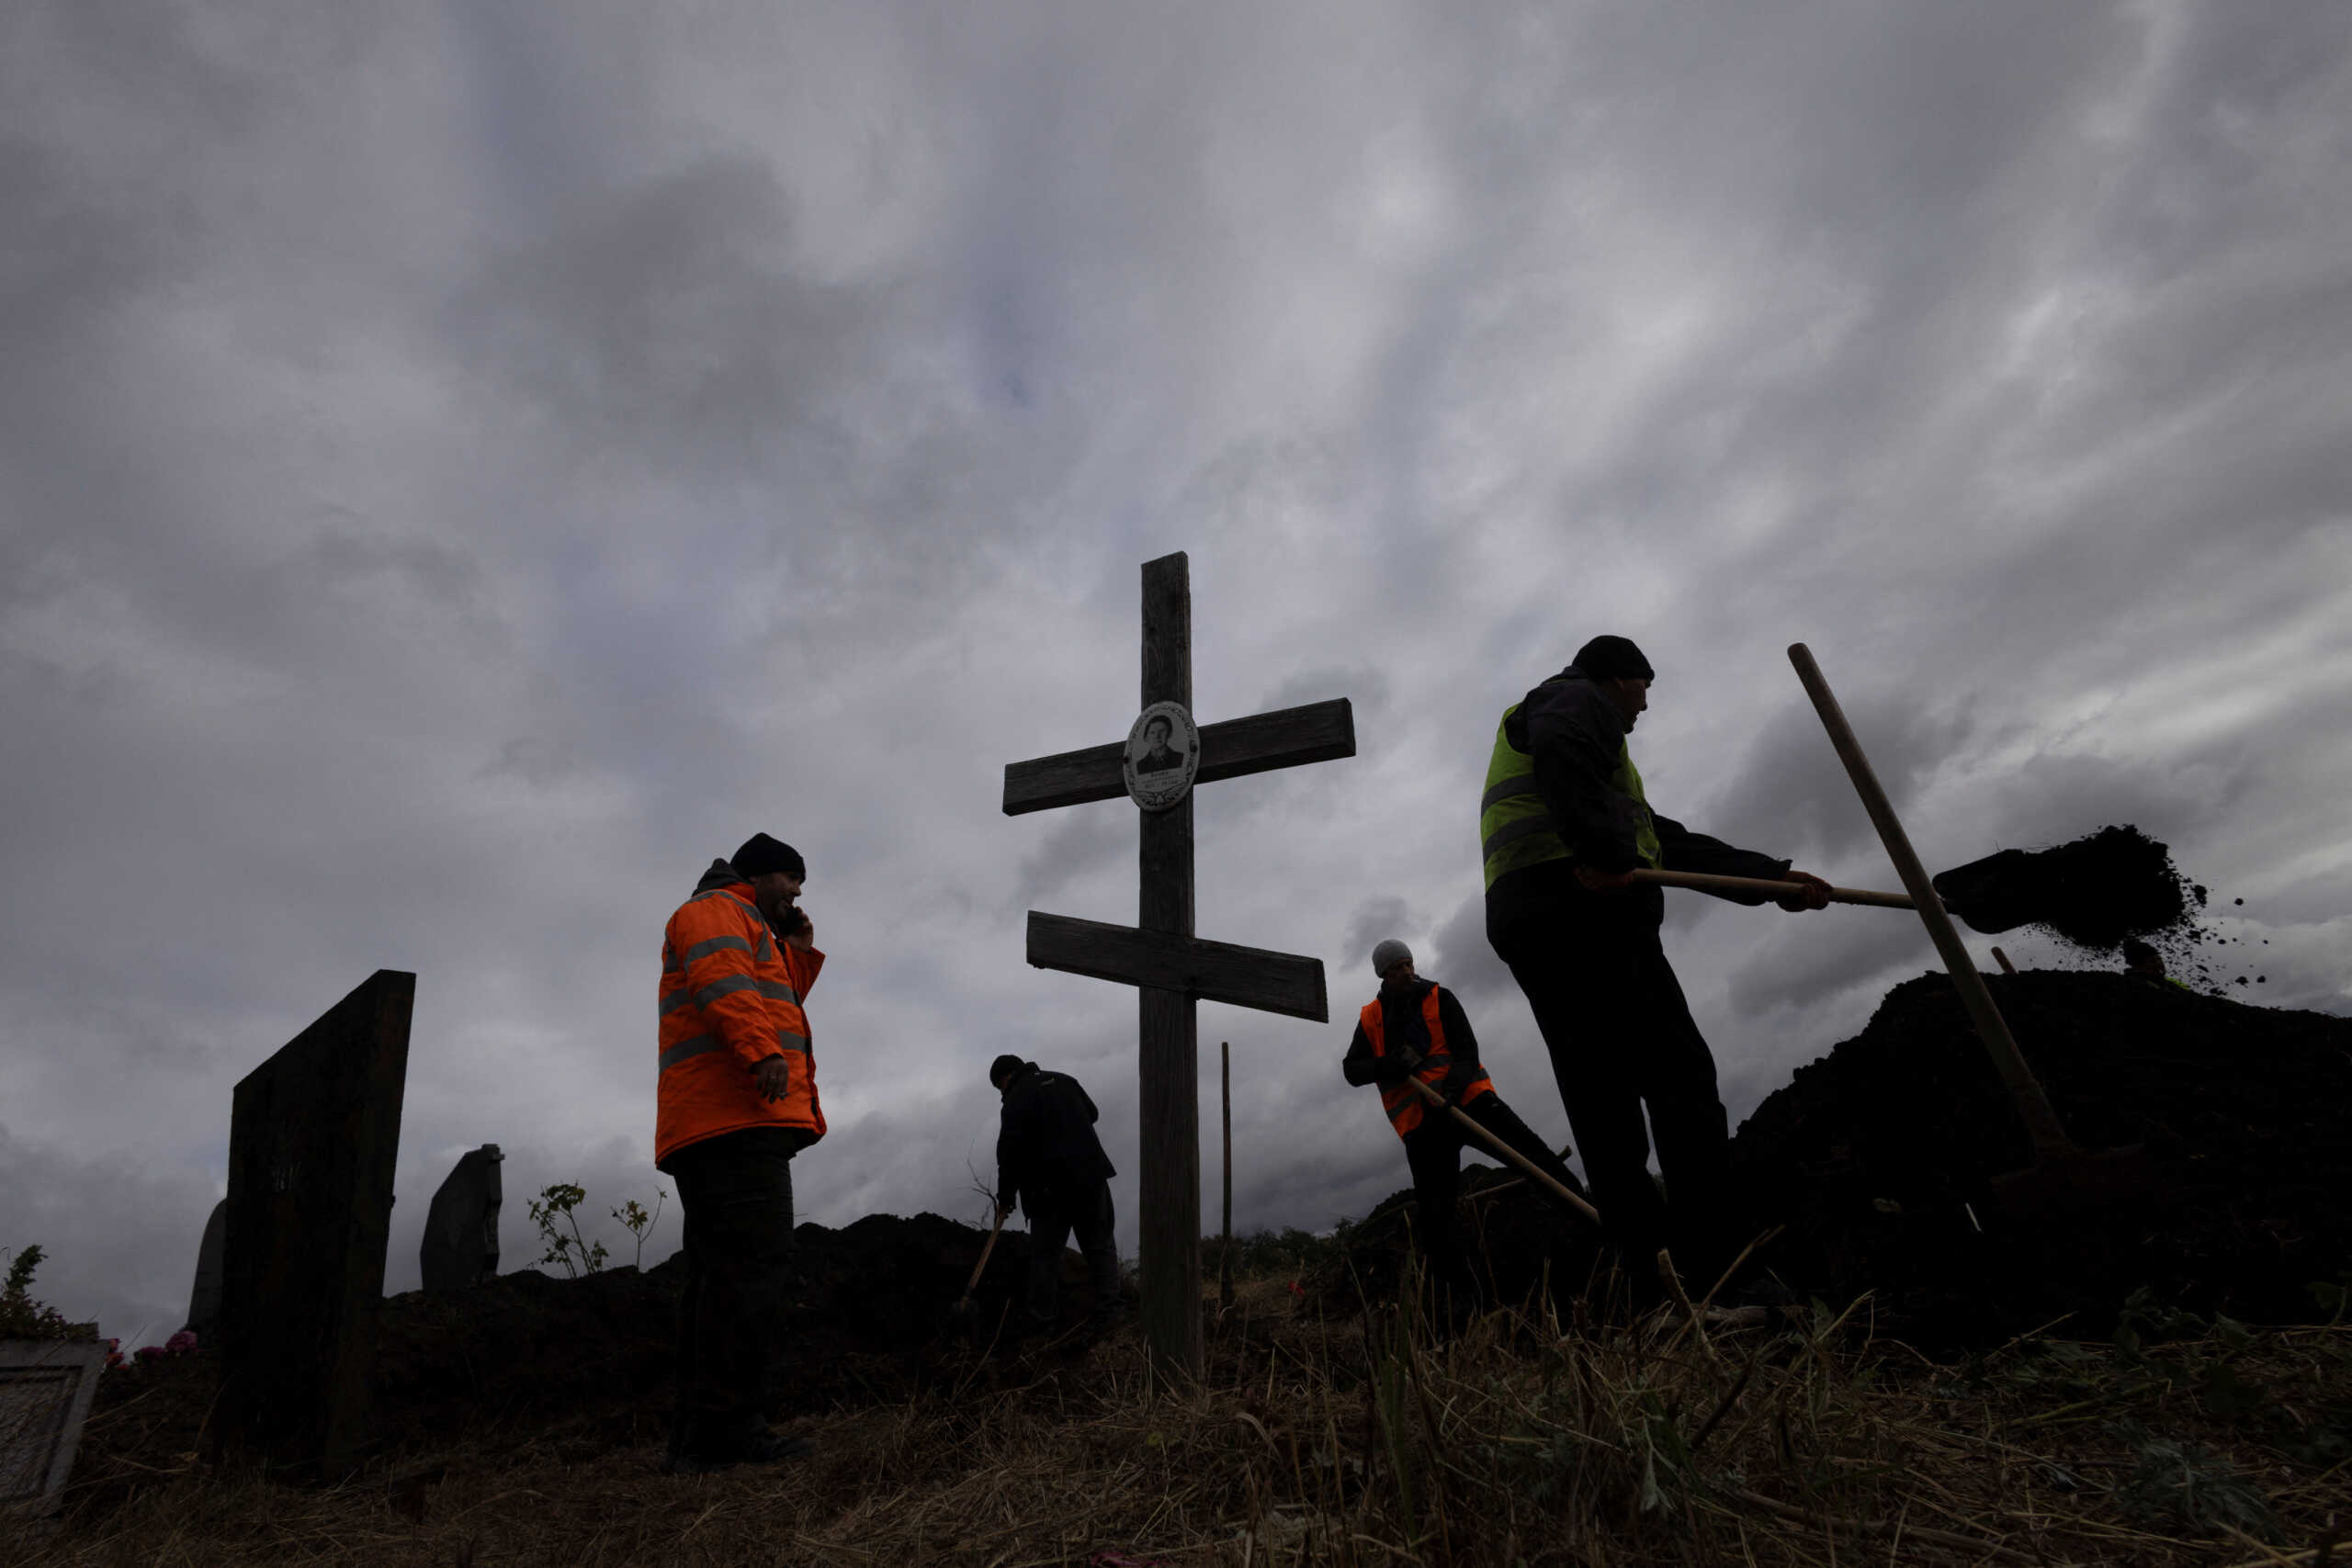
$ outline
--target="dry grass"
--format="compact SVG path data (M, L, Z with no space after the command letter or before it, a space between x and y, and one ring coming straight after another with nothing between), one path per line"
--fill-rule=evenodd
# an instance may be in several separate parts
M1444 1340L1393 1307L1339 1323L1302 1316L1280 1281L1251 1281L1212 1337L1211 1375L1196 1389L1154 1388L1132 1329L1081 1356L975 1362L964 1387L902 1406L843 1412L795 1424L820 1445L814 1459L699 1480L662 1477L657 1447L605 1450L584 1433L550 1432L503 1451L461 1448L339 1488L302 1491L200 1471L93 1476L85 1506L26 1561L54 1564L315 1562L463 1566L515 1563L1126 1564L1472 1564L2327 1563L2331 1529L2352 1531L2352 1330L2142 1322L2144 1346L2027 1339L1959 1367L1937 1366L1871 1333L1869 1303L1767 1325L1711 1332L1672 1308L1626 1328L1498 1312Z

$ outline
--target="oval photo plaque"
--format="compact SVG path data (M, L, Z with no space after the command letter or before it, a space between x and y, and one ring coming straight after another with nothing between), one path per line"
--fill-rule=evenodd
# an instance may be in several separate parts
M1127 793L1139 807L1148 811L1165 810L1184 800L1193 784L1199 766L1199 736L1190 714L1182 704L1164 701L1147 707L1131 727L1124 753L1123 774Z

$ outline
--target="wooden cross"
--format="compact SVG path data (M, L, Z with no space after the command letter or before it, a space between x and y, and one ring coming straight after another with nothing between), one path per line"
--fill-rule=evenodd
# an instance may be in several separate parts
M1133 928L1029 911L1026 958L1031 964L1139 987L1139 1272L1145 1334L1156 1365L1197 1378L1202 1369L1199 1138L1196 1083L1196 1001L1208 999L1325 1022L1329 1017L1320 960L1195 939L1194 912L1192 806L1189 792L1165 809L1141 809L1139 922ZM1193 784L1354 755L1351 706L1339 699L1199 727ZM1192 705L1189 560L1179 551L1142 565L1142 705ZM1007 765L1002 809L1011 815L1128 795L1129 742L1114 743Z

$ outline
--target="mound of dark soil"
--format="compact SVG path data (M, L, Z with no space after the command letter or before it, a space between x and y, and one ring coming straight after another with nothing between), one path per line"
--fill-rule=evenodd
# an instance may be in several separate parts
M551 1415L594 1422L600 1438L646 1441L666 1427L685 1259L683 1252L651 1269L613 1269L572 1280L521 1270L464 1293L390 1297L379 1318L375 1413L390 1447L402 1449L513 1426L538 1430ZM785 1415L905 1398L929 1385L944 1365L968 1359L964 1340L995 1332L1025 1286L1029 1237L1011 1227L1000 1237L966 1320L950 1315L985 1242L985 1232L927 1213L911 1217L871 1214L838 1230L806 1223L796 1229L797 1279L791 1305L777 1331L786 1349L774 1414ZM1088 1306L1082 1263L1066 1249L1062 1304L1069 1317Z
M1840 1305L1869 1291L1882 1328L1939 1349L1996 1342L2072 1313L2071 1331L2100 1332L2138 1287L2192 1310L2272 1322L2308 1320L2317 1310L2309 1285L2344 1280L2352 1267L2352 1019L2256 1008L2115 974L2039 971L1989 979L1999 1005L2075 1140L2088 1150L2143 1144L2163 1183L2147 1200L2088 1213L2010 1213L1994 1194L1993 1177L2030 1164L2024 1129L1945 976L1925 975L1892 990L1862 1033L1802 1069L1740 1127L1732 1149L1752 1229L1786 1225L1765 1258L1792 1286ZM1548 1276L1556 1294L1583 1288L1596 1262L1589 1242L1526 1188L1489 1168L1465 1172L1461 1233L1501 1300L1524 1299ZM1345 1258L1315 1281L1327 1312L1392 1295L1408 1253L1414 1206L1407 1190L1345 1234Z
M2252 1007L2112 974L2033 971L1988 979L1998 1005L2075 1142L2088 1150L2144 1144L2163 1185L2149 1201L2087 1213L2007 1212L1993 1193L1992 1177L2030 1163L2024 1129L1947 976L1924 975L1891 991L1862 1033L1798 1072L1740 1127L1733 1150L1758 1218L1788 1223L1772 1259L1792 1281L1832 1300L1870 1291L1914 1339L1957 1344L2007 1337L2068 1312L2095 1331L2138 1286L2188 1307L2264 1321L2298 1321L2315 1311L2310 1284L2341 1280L2352 1263L2352 1133L2341 1112L2352 1093L2352 1019Z
M463 1292L390 1296L379 1310L373 1417L379 1456L439 1450L457 1443L569 1442L585 1454L663 1440L669 1421L678 1308L687 1273L683 1253L652 1269L614 1268L571 1280L522 1269ZM871 1214L845 1227L797 1226L797 1290L777 1334L785 1347L774 1414L783 1416L907 1398L944 1377L975 1376L975 1348L994 1338L1026 1282L1029 1236L1010 1227L999 1239L967 1319L950 1316L985 1240L985 1233L928 1213L910 1218ZM208 1351L101 1381L93 1429L76 1473L81 1482L118 1489L181 1463L196 1449L220 1379L218 1358ZM1091 1304L1079 1256L1064 1251L1062 1298L1067 1324ZM119 1422L108 1412L139 1401Z
M1948 907L1979 932L1995 935L2027 924L2043 927L2076 947L2109 953L2133 936L2176 946L2193 936L2189 929L2208 893L2178 872L2165 845L2128 825L2108 827L2068 843L2035 851L2009 849L1936 875L1932 884Z

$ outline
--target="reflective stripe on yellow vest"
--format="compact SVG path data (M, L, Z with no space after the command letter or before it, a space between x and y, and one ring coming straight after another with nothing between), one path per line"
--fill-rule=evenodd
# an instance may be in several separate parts
M1413 1076L1441 1090L1453 1065L1441 1020L1440 987L1433 984L1422 998L1421 1009L1431 1047ZM1429 1102L1402 1082L1382 1087L1383 1106L1400 1138L1420 1126ZM1359 1020L1375 1057L1385 1055L1385 1017L1381 1001L1377 998L1362 1010ZM1459 1104L1466 1106L1480 1095L1493 1091L1491 1082L1483 1073L1464 1089Z
M1521 705L1513 705L1498 724L1482 796L1480 826L1486 886L1490 889L1502 875L1544 862L1575 858L1537 791L1532 754L1516 749L1509 740L1508 725ZM1662 851L1646 806L1642 781L1626 746L1622 745L1614 787L1640 807L1634 850L1641 863L1654 869L1662 865Z

